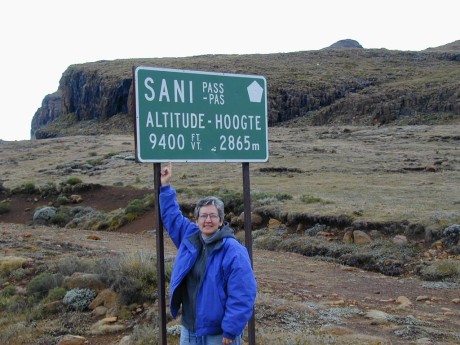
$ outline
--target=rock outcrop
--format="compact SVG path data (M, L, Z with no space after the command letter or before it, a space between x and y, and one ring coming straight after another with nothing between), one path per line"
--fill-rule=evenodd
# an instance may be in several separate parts
M336 42L327 48L336 49L341 49L354 48L358 48L362 49L363 48L361 44L355 40L349 39L343 39L345 40L340 40Z
M31 138L35 140L35 129L40 128L53 121L63 114L62 104L61 89L52 94L46 95L42 102L42 106L38 109L33 117L32 124Z
M125 116L131 124L135 115L133 97L133 68L138 65L218 72L262 75L266 77L268 88L268 122L269 126L293 120L309 125L345 124L350 125L413 124L449 123L460 116L460 52L453 50L413 52L391 51L383 49L363 49L358 42L351 40L342 40L323 50L273 54L239 55L209 55L181 58L141 59L102 61L70 66L63 74L57 91L45 97L42 104L32 119L31 138L43 138L70 134L61 130L66 126L78 126L79 122L92 121L102 123L117 115ZM66 117L72 118L72 123L60 123L50 130L49 125Z
M86 70L75 66L66 70L61 79L59 88L61 91L62 97L61 102L63 114L72 113L77 114L77 118L82 121L94 119L101 120L106 120L112 116L121 113L128 113L128 98L132 82L132 78L123 78L111 79L110 76L97 69Z

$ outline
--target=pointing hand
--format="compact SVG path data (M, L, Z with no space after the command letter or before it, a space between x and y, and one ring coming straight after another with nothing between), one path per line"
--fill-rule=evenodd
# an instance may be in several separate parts
M169 184L172 176L172 163L170 162L167 163L169 164L165 167L161 169L161 185L164 186L168 185Z

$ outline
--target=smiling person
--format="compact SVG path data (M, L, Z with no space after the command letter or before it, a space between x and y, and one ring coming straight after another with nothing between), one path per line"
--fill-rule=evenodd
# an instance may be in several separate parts
M160 208L163 223L178 251L175 261L170 284L170 307L172 315L176 318L181 308L181 321L182 327L180 345L190 344L201 345L242 344L242 333L253 312L256 295L257 285L247 249L235 239L234 232L224 220L224 203L218 198L210 196L197 202L194 212L195 223L183 215L176 199L176 191L170 184L172 176L172 163L161 169Z

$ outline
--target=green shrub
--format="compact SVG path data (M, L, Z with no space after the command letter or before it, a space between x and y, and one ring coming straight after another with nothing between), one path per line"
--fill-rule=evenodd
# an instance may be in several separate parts
M290 195L286 193L274 193L276 194L268 193L255 193L250 195L253 200L258 200L268 198L273 198L279 201L287 200L291 200L293 199L292 195Z
M103 163L103 162L102 158L99 158L95 159L87 160L86 163L92 166L96 166L104 164Z
M50 222L52 225L56 225L60 227L64 227L71 219L70 213L69 209L63 208L61 208L57 210L55 214L51 217Z
M136 218L136 216L132 214L127 214L122 217L112 218L109 225L106 226L107 231L114 231L118 229L128 222L130 222ZM100 224L101 226L104 224Z
M29 268L24 268L20 267L10 272L10 277L16 281L24 279L29 275L31 274L33 270L30 266Z
M47 196L57 195L58 194L58 190L55 183L53 182L47 182L45 185L40 187L40 191L41 195L46 197Z
M453 280L455 281L460 280L460 261L454 260L442 260L431 263L430 265L426 266L419 267L418 271L421 277L426 280L431 281L445 281Z
M23 299L19 295L15 294L11 294L7 295L0 295L0 311L4 311L12 313L20 312L23 311L26 307L26 305Z
M138 199L135 199L131 201L126 208L125 211L126 214L130 213L136 215L141 215L145 213L146 211L146 206L144 202Z
M57 206L62 205L67 205L71 203L71 201L68 197L64 195L60 195L56 200L56 202L55 202Z
M5 214L9 212L10 210L10 203L6 201L1 201L0 204L0 215L3 214Z
M22 267L22 266L27 260L26 258L14 256L3 256L1 257L0 258L0 276L5 277L9 276L11 272Z
M27 286L26 290L28 294L32 300L42 300L46 296L47 296L50 290L55 288L61 286L63 280L63 276L59 274L55 274L44 272L38 275L31 280Z
M136 214L130 213L123 215L123 219L127 221L125 222L129 222L128 223L133 221L137 218ZM122 225L122 222L119 220L116 221L118 222L113 222L112 221L113 225L118 225L117 229L118 228ZM112 228L112 225L111 226Z
M26 320L29 322L35 322L33 321L44 319L45 315L45 313L44 309L37 305L36 305L31 308L32 309L27 310Z
M73 273L78 272L95 273L95 266L98 264L94 260L86 259L75 257L64 257L56 263L56 269L61 275L66 276L71 276Z
M143 199L143 200L148 208L149 209L153 209L155 204L155 197L154 193L148 193Z
M255 193L251 195L252 204L255 206L260 206L269 204L273 202L275 202L293 199L292 195L291 195L284 193L277 193L273 194L269 193Z
M66 289L62 287L55 287L49 291L47 296L44 298L43 302L46 303L63 300L66 294Z
M153 193L146 195L142 200L138 199L135 199L130 202L124 211L124 214L115 214L112 219L108 228L109 232L115 230L119 228L127 223L131 222L140 216L146 213L149 209L153 208L154 202L154 197Z
M27 182L22 185L21 188L26 194L33 194L37 191L36 190L35 184L31 182Z
M1 290L0 291L0 297L8 297L12 296L16 294L16 290L15 286L11 285L7 285L6 287Z
M139 253L129 254L106 258L99 262L97 266L99 277L120 294L120 300L125 304L149 302L153 302L156 298L157 284L156 260L151 254ZM165 266L165 275L168 280L173 266L168 262Z
M308 204L319 203L323 205L330 204L334 203L333 202L324 200L318 197L317 197L310 195L302 195L300 198L301 202Z
M37 192L35 185L33 182L25 182L19 186L15 188L14 188L12 192L15 194L33 194Z
M82 180L80 178L76 177L71 177L66 180L66 184L70 185L74 185L82 183Z

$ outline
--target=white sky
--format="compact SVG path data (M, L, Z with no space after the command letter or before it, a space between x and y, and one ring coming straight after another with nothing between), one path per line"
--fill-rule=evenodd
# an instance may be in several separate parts
M342 39L355 39L365 48L380 48L417 51L446 44L460 39L459 12L458 0L310 0L285 0L281 1L253 0L218 1L214 0L81 0L77 1L59 0L15 0L0 3L0 25L1 49L0 58L1 78L0 82L1 108L0 140L29 140L32 118L45 96L56 91L62 74L69 65L95 61L134 58L179 57L207 54L241 54L290 52L322 49Z

